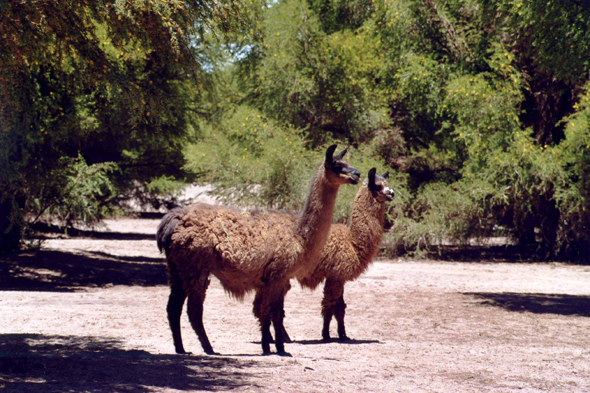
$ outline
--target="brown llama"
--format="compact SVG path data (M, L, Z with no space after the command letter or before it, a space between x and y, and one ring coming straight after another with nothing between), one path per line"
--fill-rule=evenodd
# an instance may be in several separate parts
M368 267L378 250L384 230L386 202L393 200L394 193L387 183L388 172L382 176L376 175L376 169L372 168L368 174L368 181L360 188L355 197L351 216L348 226L340 224L333 224L330 230L330 234L326 245L322 251L322 255L316 268L311 274L297 277L300 284L304 287L315 289L325 278L324 295L322 302L323 327L322 336L324 341L330 341L330 333L329 329L332 316L336 318L338 325L338 334L341 341L349 341L345 331L344 320L346 305L343 298L345 282L357 279Z
M327 148L325 159L312 179L306 204L301 214L297 216L271 211L244 212L231 208L198 204L172 210L162 219L157 232L158 248L166 253L171 291L167 308L168 317L176 352L185 353L181 338L180 319L184 302L188 296L187 314L205 353L214 354L203 325L203 304L211 273L218 278L227 293L240 300L250 291L256 290L253 312L259 321L262 335L262 349L264 354L269 354L272 338L270 327L272 321L275 332L276 354L287 355L284 348L283 304L285 295L290 287L289 279L314 270L328 236L338 189L342 184L357 184L360 179L359 171L342 160L346 149L337 155L333 155L336 145ZM286 215L292 218L285 220Z

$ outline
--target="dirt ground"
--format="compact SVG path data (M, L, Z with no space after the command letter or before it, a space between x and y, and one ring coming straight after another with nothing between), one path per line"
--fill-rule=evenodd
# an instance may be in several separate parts
M347 327L352 343L321 343L320 291L302 290L295 282L286 300L286 327L295 342L286 346L292 357L261 356L258 326L251 312L252 295L240 303L228 297L214 278L205 303L205 326L218 356L205 356L184 314L182 319L185 347L193 356L175 356L165 310L168 293L164 261L153 239L158 220L122 220L109 220L103 234L89 238L53 238L45 241L42 249L0 259L0 389L9 392L186 392L190 391L287 392L590 392L590 267L555 263L448 262L393 260L376 262L363 277L346 285Z

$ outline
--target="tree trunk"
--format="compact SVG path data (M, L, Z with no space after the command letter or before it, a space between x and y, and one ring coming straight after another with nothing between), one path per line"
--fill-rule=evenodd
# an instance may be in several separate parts
M18 250L21 239L23 234L24 224L19 206L19 198L9 197L0 203L0 253L5 253Z

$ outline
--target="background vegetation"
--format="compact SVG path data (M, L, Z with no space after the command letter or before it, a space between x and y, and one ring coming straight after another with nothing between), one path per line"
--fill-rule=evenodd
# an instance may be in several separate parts
M23 218L51 214L68 221L97 219L131 196L157 204L161 196L192 180L212 184L216 195L228 203L244 206L262 205L288 209L300 209L310 177L327 143L351 145L350 161L365 173L372 166L395 173L392 180L398 196L390 213L393 226L385 243L390 252L417 252L447 241L462 244L498 235L544 259L588 260L590 256L590 124L590 8L582 1L445 0L309 0L218 2L214 8L187 1L43 2L28 5L17 1L1 3L0 52L2 213L11 218L1 228L6 235L22 224ZM336 220L345 221L355 189L348 187L339 197Z

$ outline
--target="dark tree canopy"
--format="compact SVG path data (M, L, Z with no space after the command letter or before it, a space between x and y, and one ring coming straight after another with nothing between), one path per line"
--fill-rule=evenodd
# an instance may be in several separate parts
M9 230L19 231L25 214L53 213L68 221L81 219L90 222L101 217L111 207L135 194L145 197L152 189L171 187L170 178L183 179L189 175L181 169L184 163L182 147L194 134L191 104L198 100L200 85L205 76L200 60L205 34L231 34L246 25L247 12L239 2L157 1L66 1L46 0L35 2L13 0L0 2L0 202L11 218L0 225L2 236ZM15 236L7 236L8 248L13 248Z

